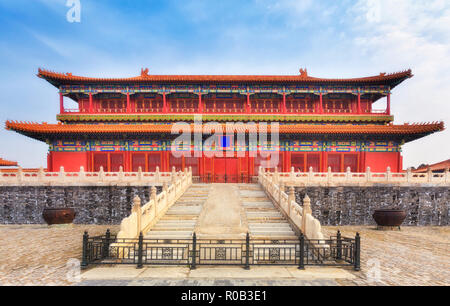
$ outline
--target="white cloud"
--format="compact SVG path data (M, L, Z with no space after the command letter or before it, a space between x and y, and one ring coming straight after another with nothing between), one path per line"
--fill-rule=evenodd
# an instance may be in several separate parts
M416 1L400 0L396 1L378 0L361 0L349 10L348 14L358 16L351 25L354 33L354 44L366 53L368 62L372 65L378 65L383 71L388 69L392 71L409 68L413 70L414 77L398 87L394 89L392 101L393 112L397 123L442 120L450 125L450 93L449 89L450 79L450 13L450 2L438 0ZM428 163L440 161L448 158L450 149L449 132L445 131L435 135L426 137L405 145L404 150L404 167L415 166L423 162Z

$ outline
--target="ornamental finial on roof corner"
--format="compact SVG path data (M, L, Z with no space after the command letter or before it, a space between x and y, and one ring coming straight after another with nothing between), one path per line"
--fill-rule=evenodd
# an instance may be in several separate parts
M147 77L149 76L148 72L149 74L149 69L147 68L143 69L145 68L141 68L141 77Z
M308 77L307 69L305 68L300 68L299 73L300 71L300 77Z

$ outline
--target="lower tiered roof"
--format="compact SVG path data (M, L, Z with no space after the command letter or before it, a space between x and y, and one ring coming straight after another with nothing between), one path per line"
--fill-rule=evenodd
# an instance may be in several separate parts
M0 166L18 166L18 163L14 161L11 161L5 160L1 158L0 159Z
M170 123L164 124L149 124L145 123L141 124L64 124L60 123L56 124L27 122L6 121L6 129L15 131L26 136L43 141L64 136L98 137L104 135L129 135L162 134L171 134L174 124ZM341 125L329 124L279 124L279 134L300 135L354 135L358 136L367 135L379 135L400 136L405 142L414 140L425 136L432 133L444 130L444 122L434 122L432 123L421 123L397 125L392 124L386 125L377 125L373 124L361 125L357 125L345 124ZM226 124L222 123L210 124L202 124L202 134L210 134L217 131L215 130L226 131ZM254 132L252 125L241 123L234 123L234 132ZM192 132L197 131L200 125L189 124ZM267 124L267 132L271 132L271 125ZM259 131L260 124L256 122L255 126Z

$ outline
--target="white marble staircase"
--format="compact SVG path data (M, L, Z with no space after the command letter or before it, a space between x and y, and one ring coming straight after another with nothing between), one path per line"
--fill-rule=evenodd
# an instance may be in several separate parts
M239 185L241 201L247 217L247 220L250 236L254 238L275 239L295 239L296 236L287 220L286 219L267 196L259 184L241 184Z
M145 236L148 239L189 239L191 238L200 213L202 211L203 205L208 196L211 185L205 184L193 184L167 212Z

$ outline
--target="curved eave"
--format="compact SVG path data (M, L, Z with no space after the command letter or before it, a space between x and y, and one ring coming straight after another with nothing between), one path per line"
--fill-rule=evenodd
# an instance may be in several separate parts
M0 159L0 167L11 167L18 166L18 163L14 161L11 161L5 160L1 158Z
M148 135L153 134L157 135L166 134L171 134L172 130L172 124L103 124L94 125L84 124L49 124L29 123L6 121L6 129L15 131L19 133L38 140L45 141L48 139L55 139L59 137L100 137L109 135L113 136L117 135L129 137L133 135ZM442 121L437 123L393 125L334 125L330 124L320 125L301 124L279 125L279 135L288 135L335 136L346 136L368 137L372 135L379 137L398 137L407 142L423 137L432 133L444 130L444 125ZM238 132L249 132L248 125L242 124L234 124ZM210 134L214 132L214 125L210 125L206 132L203 128L203 134ZM217 127L225 131L225 124L218 123ZM271 126L267 124L267 132L271 133ZM197 125L190 124L192 132Z
M379 84L389 85L393 88L408 78L412 77L413 75L410 69L402 72L388 74L384 73L375 76L356 78L318 78L305 75L143 75L135 77L123 78L101 78L77 76L67 73L59 73L50 71L43 69L39 69L37 76L46 80L56 87L66 84L106 84L159 83L247 83L279 83L283 84L288 83L311 84L337 84L341 85L348 84L366 84L370 85Z
M209 121L226 122L230 121L235 122L261 121L296 122L334 122L338 123L343 122L371 122L388 123L393 121L393 116L387 115L302 115L262 114L202 114L202 121ZM122 115L118 114L61 114L57 116L57 120L64 122L172 122L181 121L190 122L194 121L194 114L126 114Z

